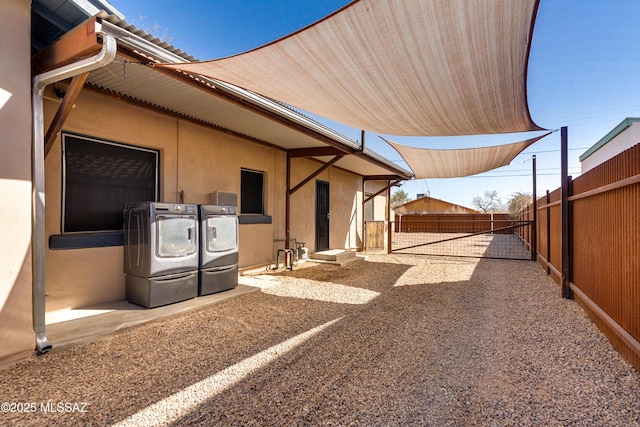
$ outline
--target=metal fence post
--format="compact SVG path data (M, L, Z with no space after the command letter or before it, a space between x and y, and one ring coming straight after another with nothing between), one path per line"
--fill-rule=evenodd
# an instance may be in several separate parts
M536 159L536 155L532 155L532 174L533 178L532 199L532 205L533 213L532 224L530 229L531 235L530 239L531 243L531 256L532 260L537 260L537 220L538 216L537 209L537 178Z
M547 260L546 265L546 271L547 275L551 275L551 270L550 266L551 262L551 209L549 205L550 203L550 193L548 189L546 192L546 205L545 209L546 213L546 242L547 246L546 259Z
M570 179L568 172L568 131L566 126L561 128L561 195L561 204L562 228L561 232L562 236L562 291L562 297L568 299L573 299L573 293L570 287L570 249L571 229L571 221L569 205Z

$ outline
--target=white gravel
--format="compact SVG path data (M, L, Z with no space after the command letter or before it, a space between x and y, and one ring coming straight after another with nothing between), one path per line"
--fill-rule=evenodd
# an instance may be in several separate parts
M53 425L348 425L521 426L525 425L640 426L640 375L622 358L576 304L560 297L560 288L533 262L376 255L339 267L308 262L296 270L270 274L276 278L256 292L194 312L144 325L114 336L24 362L0 371L0 402L11 402L16 412L0 412L0 425L38 426ZM43 412L50 407L63 412Z

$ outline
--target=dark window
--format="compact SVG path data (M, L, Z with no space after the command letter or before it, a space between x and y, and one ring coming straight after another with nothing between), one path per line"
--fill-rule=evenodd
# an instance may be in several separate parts
M123 229L123 207L125 203L141 201L157 201L159 151L131 146L77 135L63 134L62 138L63 158L63 233L114 231Z
M253 214L264 215L264 173L257 171L245 169L241 169L241 193L240 214Z

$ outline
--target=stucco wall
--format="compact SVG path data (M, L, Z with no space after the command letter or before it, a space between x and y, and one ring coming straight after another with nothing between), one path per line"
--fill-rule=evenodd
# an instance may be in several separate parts
M83 91L62 129L66 131L161 150L161 189L162 201L177 202L179 192L184 191L184 203L208 203L210 194L215 190L240 194L240 168L247 168L265 172L265 213L272 217L272 224L240 224L240 268L266 264L274 260L277 248L284 245L285 227L286 155L284 151L252 142L166 115L148 111L89 91ZM85 306L125 298L122 246L72 250L46 250L46 274L47 312ZM329 168L296 192L291 199L291 237L306 243L312 252L315 247L315 179L330 182L330 247L335 248L358 248L360 230L357 225L360 209L361 176L335 168ZM46 202L47 209L46 228L47 236L61 233L61 196L62 192L61 145L59 136L46 160ZM293 187L317 169L322 163L307 159L294 159L292 163L291 182ZM52 119L58 104L55 99L47 99L45 103L47 123Z
M2 154L0 158L0 192L2 199L0 215L3 231L0 248L0 365L32 353L35 347L32 321L31 296L31 171L30 40L30 0L3 0L0 18L0 51L2 55L2 64L0 68L0 129L2 136Z
M330 196L329 205L330 219L329 244L332 249L361 249L362 220L362 177L338 168L329 168L307 183L293 194L291 198L291 238L295 238L299 242L304 242L310 253L314 252L316 247L315 233L316 221L316 181L328 182ZM292 160L291 177L291 187L295 187L300 182L320 167L321 163L309 159L297 158ZM386 211L386 198L383 194L374 199L374 219L379 220L384 220ZM384 186L377 182L368 182L365 190L369 193L375 193ZM284 231L278 238L284 238Z
M198 125L181 121L179 127L178 191L185 191L185 203L209 204L209 194L215 191L231 192L237 194L239 200L240 188L240 169L245 168L264 172L265 184L265 214L272 217L272 224L240 224L240 244L239 263L241 267L267 263L273 259L273 247L265 242L272 242L274 238L274 230L277 226L282 230L284 222L274 220L284 215L282 191L284 183L284 172L279 165L287 159L284 152L208 129Z
M161 193L163 201L177 201L177 121L156 113L149 112L133 106L108 100L104 97L86 91L81 94L62 130L135 145L160 149L161 175ZM123 264L123 247L115 247L68 250L46 250L46 307L48 311L86 306L125 298ZM62 160L60 136L58 137L45 161L46 189L46 235L61 234L61 228ZM45 104L45 123L50 121L59 105L48 88Z

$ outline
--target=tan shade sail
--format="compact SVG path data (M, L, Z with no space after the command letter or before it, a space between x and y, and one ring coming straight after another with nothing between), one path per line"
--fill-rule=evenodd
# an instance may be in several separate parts
M388 143L399 153L414 173L415 179L432 178L451 178L468 176L484 172L508 165L517 155L532 144L551 133L546 134L517 143L466 149L435 149L415 148L399 144L384 138L381 138Z
M280 40L240 55L204 62L158 65L208 77L229 83L352 127L382 134L440 136L501 133L541 130L532 120L527 106L526 79L530 44L539 0L360 0L352 3L321 21Z

